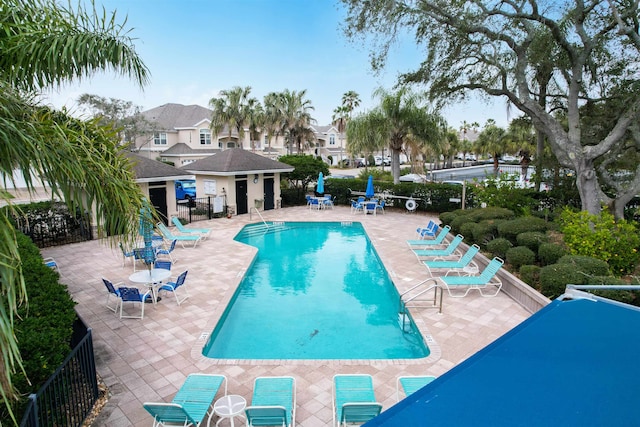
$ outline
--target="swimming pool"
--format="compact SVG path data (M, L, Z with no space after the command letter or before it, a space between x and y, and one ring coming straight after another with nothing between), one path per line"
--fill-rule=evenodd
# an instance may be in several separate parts
M257 255L203 349L203 354L209 358L232 359L414 359L429 356L429 350L413 322L402 330L398 314L399 295L360 223L314 223L273 224L266 233L262 227L254 225L247 226L236 236L235 240L257 247Z

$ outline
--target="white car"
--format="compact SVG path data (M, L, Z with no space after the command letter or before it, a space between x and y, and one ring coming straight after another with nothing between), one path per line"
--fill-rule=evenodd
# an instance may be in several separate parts
M425 176L417 174L408 174L400 176L399 180L402 182L425 183L427 182L427 178Z

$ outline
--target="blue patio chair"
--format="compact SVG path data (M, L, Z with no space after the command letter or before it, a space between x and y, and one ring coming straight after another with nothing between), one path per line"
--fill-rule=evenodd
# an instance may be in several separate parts
M119 247L123 255L123 267L125 266L126 262L127 259L131 259L132 261L134 271L135 273L136 269L137 262L143 260L143 258L140 250L132 249L134 250L129 251L125 250L124 246L123 246L122 242L119 242Z
M172 253L175 249L176 244L178 240L172 240L170 245L168 249L167 249L160 247L155 250L156 257L168 256L169 260L173 263L174 263L178 260L173 257Z
M398 403L402 397L402 393L406 397L420 389L435 380L437 378L434 376L401 376L397 378L396 391L396 395Z
M418 227L416 231L418 235L419 239L424 239L428 237L433 238L431 237L435 237L438 232L439 228L439 226L432 220L430 220L427 226L423 228Z
M386 203L385 200L380 200L380 201L376 207L376 212L382 212L384 215L384 208Z
M187 234L196 234L200 235L203 240L209 236L211 232L211 228L195 228L185 227L182 223L178 217L172 217L172 223L175 225L179 232Z
M460 271L468 266L475 266L477 269L477 264L473 260L473 259L480 249L478 245L474 244L468 248L468 249L463 256L456 260L434 259L436 260L424 260L423 262L430 273L431 270L446 269L450 271L457 270L455 271Z
M119 287L118 290L120 297L120 319L126 318L143 319L144 315L145 302L146 302L151 293L151 290L149 290L143 294L141 294L138 288L132 287ZM135 305L139 304L141 310L140 315L133 315L125 314L123 310L125 302L129 302Z
M172 292L176 299L178 305L189 297L188 291L185 285L185 282L188 271L185 271L179 275L175 282L168 282L162 285L158 288L158 292L161 291ZM178 290L181 289L180 293L184 296L178 296Z
M319 199L315 198L311 198L309 206L310 209L313 209L318 210L322 208L322 204L321 204Z
M351 202L351 213L363 212L363 207L362 202L361 202L353 200Z
M489 263L485 269L478 275L454 276L444 276L427 279L424 283L432 281L440 287L446 289L450 297L464 297L472 290L478 290L481 296L486 297L492 297L497 295L501 289L502 283L500 279L496 277L497 273L504 263L501 258L495 257ZM489 288L494 288L495 292L487 294L483 292ZM465 293L452 292L453 289L461 289Z
M120 293L116 286L120 287L120 285L124 285L124 283L120 282L114 285L112 282L105 278L101 278L108 292L107 296L106 305L107 308L115 313L117 313L118 308L121 303L121 298ZM113 296L116 300L115 306L110 306L110 301Z
M410 247L417 246L423 246L444 245L445 239L449 232L451 228L448 224L447 226L442 227L437 235L434 239L407 240L407 242Z
M181 426L202 426L208 414L207 422L208 426L214 413L212 409L214 398L224 384L223 395L227 395L227 380L224 375L202 374L190 374L178 391L171 403L144 402L143 406L154 418L152 427L180 425Z
M251 405L245 409L246 420L249 427L260 426L272 426L295 427L296 393L296 383L294 378L289 376L281 377L259 377L255 379L252 398Z
M59 267L57 262L56 261L53 257L47 257L43 259L43 263L48 267L57 272L60 273Z
M160 231L161 235L167 240L175 240L179 241L183 248L185 247L184 243L189 242L193 243L194 249L199 241L200 242L202 238L200 234L175 234L170 231L163 223L160 222L156 224L156 228Z
M446 248L442 249L437 249L426 247L424 249L420 249L412 248L413 252L420 261L425 257L434 258L438 258L450 256L456 254L460 254L459 247L460 243L464 240L464 236L457 234L452 240Z
M347 375L339 374L334 376L333 381L333 423L334 427L345 426L349 423L364 423L379 415L382 409L382 405L376 401L373 386L372 376L361 374Z
M333 197L329 194L325 194L324 197L323 201L322 199L323 206L324 208L331 209L334 207L334 203L335 197L331 198Z

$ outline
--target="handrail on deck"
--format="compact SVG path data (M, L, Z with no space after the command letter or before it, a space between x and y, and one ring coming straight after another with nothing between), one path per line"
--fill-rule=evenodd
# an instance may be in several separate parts
M256 210L255 211L261 219L267 229L269 228L269 226L264 219L260 213L257 208L253 207L249 208L250 220L252 220L252 210Z
M434 293L432 307L428 307L426 308L439 307L439 313L442 313L442 308L443 292L435 278L429 278L413 286L401 294L400 295L400 304L399 311L402 312L404 308L408 307L407 304L412 301L417 300L417 298L423 295L433 289ZM406 300L404 300L405 295L421 287L426 287L415 294ZM438 304L437 298L439 288L440 290L440 298ZM432 280L434 283L429 286L425 285Z

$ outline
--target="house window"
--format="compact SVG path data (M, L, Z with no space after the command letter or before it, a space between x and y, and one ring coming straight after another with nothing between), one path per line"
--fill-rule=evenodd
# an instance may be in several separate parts
M211 145L211 133L209 129L201 129L199 130L200 134L200 144L203 145Z
M330 134L329 139L329 145L335 145L335 134Z
M154 145L167 145L167 134L163 132L162 133L156 132L154 134Z
M236 146L235 142L227 142L227 148L236 148Z

